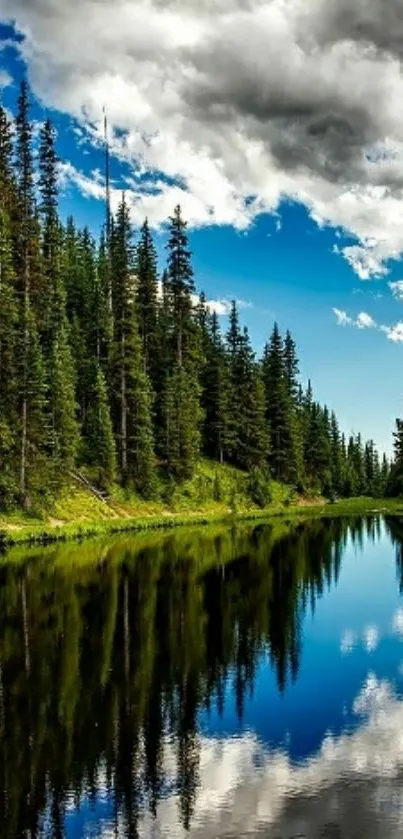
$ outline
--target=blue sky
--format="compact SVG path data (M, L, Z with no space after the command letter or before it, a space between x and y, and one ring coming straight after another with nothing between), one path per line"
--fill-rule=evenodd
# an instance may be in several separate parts
M216 4L213 20L209 0L198 3L167 0L163 12L157 0L118 0L114 5L101 0L73 2L64 8L54 0L0 0L0 82L6 107L14 111L19 79L26 74L33 93L33 119L51 115L58 129L58 152L64 164L61 212L74 214L79 225L86 224L97 234L104 217L103 190L102 107L107 107L112 155L112 197L115 204L123 187L128 195L136 228L147 213L153 226L162 266L165 240L163 221L179 199L189 220L197 286L212 300L239 299L242 319L248 325L256 352L260 353L276 319L284 332L289 327L298 345L303 380L310 376L318 399L336 410L345 431L360 431L390 453L394 418L403 413L403 292L401 256L403 249L403 122L396 108L403 86L393 33L382 19L360 18L366 11L352 13L348 39L336 4L313 0L306 3L311 44L302 23L300 0L290 0L286 17L282 0L252 0L247 11L239 0ZM270 49L259 52L266 26ZM386 40L388 52L378 49Z

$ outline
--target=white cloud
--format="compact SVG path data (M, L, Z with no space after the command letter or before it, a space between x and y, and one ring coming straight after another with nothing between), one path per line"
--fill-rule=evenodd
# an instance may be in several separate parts
M344 326L353 324L353 320L348 316L346 312L337 308L333 308L333 311L336 317L338 324Z
M391 289L392 293L396 299L401 300L403 300L403 280L399 280L397 281L388 283L390 289Z
M384 333L391 342L398 343L403 342L403 321L400 321L393 325L378 325L374 319L369 314L362 312L355 318L353 318L344 311L337 308L333 308L333 312L336 318L338 325L345 326L352 326L361 329L365 329L372 328Z
M362 312L357 316L356 322L357 328L373 328L377 326L373 318L369 314Z
M389 340L395 343L399 343L403 342L403 322L401 321L392 326L381 326L380 328L386 335Z
M179 199L191 225L228 224L244 231L261 211L275 212L284 198L303 204L319 226L329 225L352 236L352 242L338 250L362 279L385 275L388 259L399 257L403 249L403 79L401 71L399 29L400 14L373 13L371 3L342 4L327 0L192 0L114 0L72 0L67 4L54 0L0 0L0 17L14 21L24 37L19 48L28 66L32 88L44 103L74 116L89 133L102 132L102 106L106 107L111 128L113 153L128 160L134 170L130 198L136 222L146 214L158 226ZM157 194L139 188L135 175L139 170L164 174ZM75 180L84 193L99 197L99 190L81 176ZM355 22L347 31L342 20Z
M377 325L373 318L368 313L362 312L354 319L348 315L345 311L337 308L333 308L333 312L339 325L344 326L353 326L361 329L372 328L376 328Z

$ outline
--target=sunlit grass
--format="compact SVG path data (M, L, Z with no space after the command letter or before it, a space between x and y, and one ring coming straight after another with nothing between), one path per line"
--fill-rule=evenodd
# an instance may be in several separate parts
M378 512L403 515L403 499L380 499L362 498L344 499L331 503L321 499L301 499L287 486L274 482L270 483L271 502L263 510L253 503L248 492L248 475L233 467L203 460L199 465L193 478L180 485L168 486L167 481L161 478L157 499L148 502L132 492L128 492L116 486L112 489L107 503L103 503L89 491L75 483L69 484L54 503L51 510L38 512L33 517L18 511L0 515L0 543L4 546L15 544L41 544L87 538L98 535L151 530L235 519L243 520L266 519L280 516L287 518L321 516L359 515Z

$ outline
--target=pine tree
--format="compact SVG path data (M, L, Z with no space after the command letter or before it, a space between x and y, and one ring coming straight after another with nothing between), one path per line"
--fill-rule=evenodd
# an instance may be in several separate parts
M190 376L185 369L176 362L172 372L167 377L163 398L164 432L163 451L169 474L180 481L191 478L199 456L201 440L200 429L200 405L197 392Z
M157 256L147 218L141 229L136 255L136 308L146 370L153 379L155 363L157 321L157 303L158 289Z
M56 476L60 475L63 468L68 471L74 464L78 441L78 431L75 415L76 404L75 397L75 370L69 341L70 337L66 311L66 298L61 265L61 230L58 218L58 175L57 171L58 161L55 149L55 131L49 119L41 129L39 155L39 186L41 197L40 211L43 219L43 259L46 277L46 293L47 311L44 318L43 336L44 358L47 370L48 392L48 408L50 416L50 453L54 463Z
M266 410L265 391L260 371L255 361L247 329L245 328L242 335L237 369L239 377L237 383L240 412L238 420L237 439L238 444L237 463L246 470L250 470L254 467L262 467L266 466L269 449L269 444L266 420Z
M16 172L18 203L18 217L16 258L17 287L19 288L19 346L20 368L18 379L19 387L19 415L20 475L19 481L21 502L25 508L31 504L29 489L30 481L29 466L37 463L36 458L30 455L42 450L45 424L43 422L44 394L42 389L43 381L43 362L39 345L34 310L31 302L35 299L33 284L33 260L37 236L37 228L35 215L33 159L32 152L32 127L29 120L29 105L27 84L23 80L18 101L16 123Z
M384 453L382 458L382 462L380 472L380 498L387 494L390 476L390 465L387 458L386 454Z
M170 220L170 232L168 244L168 260L164 291L165 297L165 313L168 317L169 336L172 337L172 351L168 353L166 378L163 386L162 403L162 427L161 431L162 453L171 473L183 478L191 475L200 452L201 437L200 428L202 419L200 401L200 378L202 359L196 320L193 310L192 295L194 291L193 271L190 251L188 247L187 226L182 218L181 209L177 206Z
M394 448L394 456L389 475L386 488L386 493L388 497L395 497L403 495L403 420L399 418L396 421L396 426L393 434ZM384 462L383 472L386 472L385 460Z
M241 407L240 400L239 373L242 343L242 335L240 327L238 309L235 301L232 301L229 317L229 327L226 336L227 361L228 369L228 412L227 445L228 459L233 463L237 463L237 456L239 448L239 426Z
M207 320L207 339L205 349L205 363L202 381L202 407L204 416L203 433L203 449L208 456L222 463L228 454L230 446L229 434L230 422L230 400L229 373L225 349L221 337L217 313L213 312Z
M0 104L0 200L2 208L6 211L11 223L11 214L16 211L15 178L13 168L13 130L4 108Z
M269 342L265 347L262 368L266 399L266 416L270 437L270 463L273 475L276 479L295 484L299 478L299 471L296 441L296 427L295 418L284 361L284 345L277 324L275 324Z
M329 414L327 409L322 409L318 403L312 402L310 410L309 422L305 442L305 449L304 454L307 474L311 485L323 492L327 495L333 492L332 479L332 448L331 431L329 419Z
M123 481L132 484L145 495L150 495L153 489L155 466L150 382L146 372L135 311L135 287L133 273L133 259L132 236L129 214L124 195L119 206L114 230L112 248L112 268L114 284L113 292L114 310L114 350L113 354L115 403L114 418L120 469Z
M93 382L91 390L89 406L83 431L83 461L96 470L98 483L103 487L108 487L116 477L116 451L105 378L98 361L94 361L92 371Z
M293 404L296 404L298 400L299 385L298 381L299 373L299 364L297 356L296 347L295 343L291 335L290 331L287 331L284 343L284 359L285 373L289 395Z
M17 498L17 469L15 443L15 430L18 425L18 407L17 403L18 387L17 379L18 369L18 303L15 285L15 277L12 261L12 245L9 220L5 209L0 209L0 396L0 508L12 503Z
M170 233L167 246L168 252L167 279L167 291L172 312L174 343L177 363L181 367L192 355L192 339L195 333L192 315L192 295L195 291L190 251L188 246L187 225L182 217L180 205L175 208L174 215L170 219Z
M29 303L25 298L24 305L24 330L23 334L24 342L17 377L22 383L23 391L22 415L19 426L22 441L24 445L23 458L20 462L20 483L19 487L21 502L25 509L31 509L37 498L41 495L45 496L49 490L49 466L47 456L47 449L48 445L46 415L46 385L44 364L34 315Z
M96 346L96 356L103 370L106 377L109 377L112 354L113 332L113 324L111 292L112 284L110 256L108 246L103 233L102 232L100 240L97 257L96 272L95 297L95 312L96 334L95 342Z
M332 484L333 492L337 494L342 494L343 489L344 471L343 454L342 443L337 418L334 412L332 411L330 421L331 460Z
M55 252L59 245L58 204L58 160L55 148L55 131L51 122L48 118L42 128L40 134L39 161L39 189L41 197L40 209L43 219L43 253L45 268L49 273L54 268L57 257Z

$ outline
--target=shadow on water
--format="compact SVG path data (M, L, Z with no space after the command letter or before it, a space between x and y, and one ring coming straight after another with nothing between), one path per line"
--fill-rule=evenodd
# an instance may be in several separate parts
M338 580L346 543L362 547L366 541L380 539L381 520L375 517L364 519L315 521L301 524L262 524L257 527L216 528L118 539L111 543L95 541L79 546L57 546L46 549L10 552L0 565L0 834L2 839L102 835L102 823L108 824L108 836L139 837L141 820L155 816L159 803L174 793L182 829L190 829L200 785L201 738L200 713L223 715L229 693L233 696L241 728L246 698L253 694L257 663L264 659L275 674L279 693L298 678L304 616ZM391 518L385 525L397 550L397 567L403 592L403 524ZM85 804L94 818L98 832L85 833L80 818ZM68 828L70 813L77 812L77 821Z

